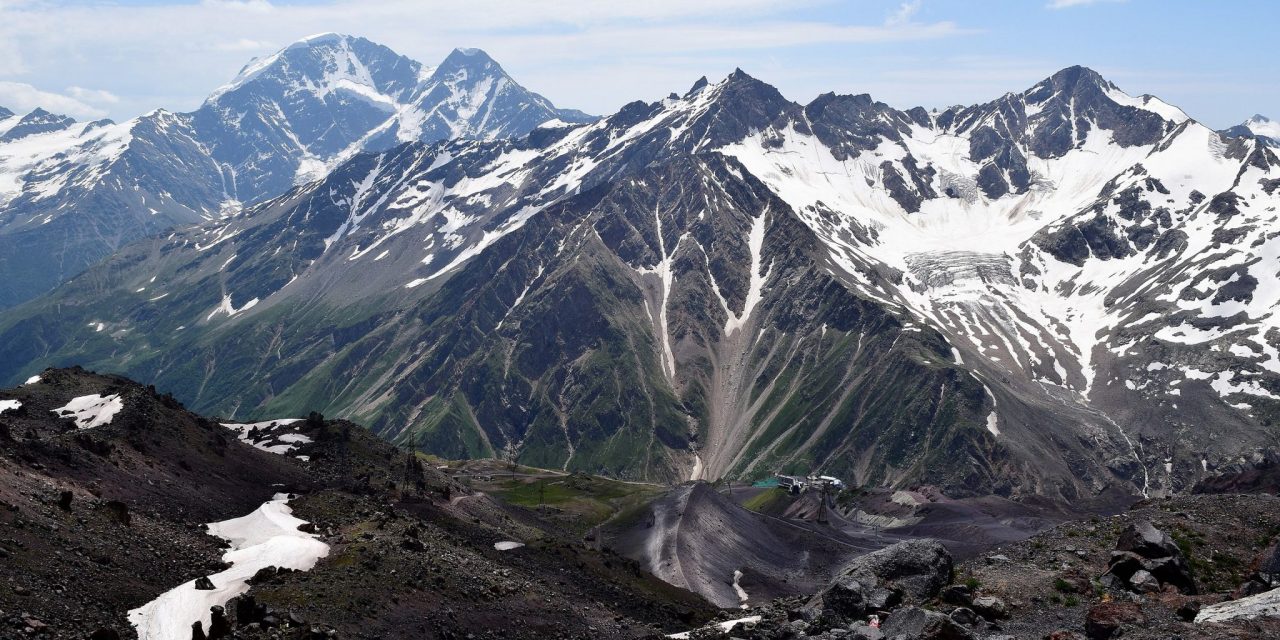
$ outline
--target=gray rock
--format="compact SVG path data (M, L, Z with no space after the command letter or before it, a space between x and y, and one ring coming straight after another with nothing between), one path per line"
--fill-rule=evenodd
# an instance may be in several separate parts
M981 616L990 620L1007 618L1009 615L1009 610L1007 604L999 598L992 596L982 596L973 600L971 608Z
M885 637L884 633L878 628L874 628L864 624L857 624L849 626L849 632L845 637L851 640L883 640Z
M885 622L881 630L887 638L900 638L916 640L976 640L977 636L970 630L958 624L946 615L912 606L908 606L894 611Z
M1129 584L1132 589L1140 593L1152 593L1160 591L1160 584L1153 574L1143 569L1134 573L1129 579Z
M956 607L949 615L952 621L967 627L971 627L977 624L980 620L977 614L971 609L967 607Z
M824 590L820 596L824 610L834 614L845 620L851 620L862 617L867 609L862 585L856 580L847 576L841 576L836 579Z
M899 605L902 601L902 591L895 588L878 587L865 593L865 605L867 611L887 611Z
M1193 574L1189 565L1180 553L1170 557L1151 560L1144 563L1144 568L1149 572L1163 585L1172 585L1184 594L1192 595L1196 594L1197 590Z
M951 582L953 575L953 563L951 555L941 543L935 540L912 540L898 543L886 548L852 560L839 574L841 578L853 578L866 589L881 587L901 589L904 601L910 603L918 603L937 596L943 587Z
M1156 528L1149 522L1141 521L1130 525L1121 533L1116 549L1120 551L1128 551L1145 558L1151 559L1180 556L1181 552L1169 535Z

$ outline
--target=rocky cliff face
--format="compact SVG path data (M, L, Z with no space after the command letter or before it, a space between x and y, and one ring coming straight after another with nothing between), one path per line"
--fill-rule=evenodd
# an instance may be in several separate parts
M864 96L823 96L803 107L741 71L657 103L638 102L586 126L549 123L516 140L415 143L351 159L322 180L229 218L132 247L51 295L0 317L8 377L47 362L106 362L169 386L197 407L243 417L314 406L366 422L389 437L449 456L514 455L533 464L653 479L744 477L818 469L875 484L937 483L955 492L1065 497L1174 492L1278 445L1270 421L1276 408L1275 249L1276 156L1254 140L1227 140L1153 97L1130 97L1091 71L1074 67L993 103L943 112L899 111Z

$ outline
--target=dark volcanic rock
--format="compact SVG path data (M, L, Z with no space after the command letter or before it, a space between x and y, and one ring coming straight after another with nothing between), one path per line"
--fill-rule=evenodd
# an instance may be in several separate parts
M912 540L899 543L851 561L841 572L841 577L854 579L862 585L874 587L895 587L901 590L906 602L918 603L936 596L952 580L953 562L950 554L942 544L934 540Z
M904 607L892 613L881 628L882 632L889 638L908 638L920 640L963 640L976 639L974 633L959 624L951 618L940 613L915 607Z
M1143 521L1134 524L1129 527L1121 534L1117 544L1117 550L1131 552L1146 558L1164 558L1181 554L1170 536L1154 527L1150 522Z
M1112 553L1107 573L1103 576L1105 584L1113 588L1125 588L1141 593L1159 592L1163 585L1171 585L1184 594L1196 594L1197 588L1192 571L1181 551L1169 535L1154 527L1151 523L1143 521L1129 525L1119 536L1117 550Z
M821 595L821 601L824 609L849 620L861 617L867 608L862 585L856 580L847 576L843 576L836 579Z

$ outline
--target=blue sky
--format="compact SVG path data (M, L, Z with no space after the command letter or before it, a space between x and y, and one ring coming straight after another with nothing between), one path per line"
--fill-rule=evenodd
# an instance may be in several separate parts
M249 60L316 32L335 31L365 36L427 64L436 64L454 47L483 47L518 80L562 106L605 114L634 99L656 99L672 91L682 91L701 75L718 78L738 67L774 85L791 99L805 103L821 92L866 93L898 107L972 104L1024 89L1058 69L1075 63L1093 67L1131 94L1154 93L1215 128L1235 124L1256 112L1280 119L1280 57L1268 41L1280 19L1280 1L1205 2L1190 0L695 0L454 0L288 0L104 1L0 0L0 104L16 111L39 105L83 118L108 116L120 120L157 108L191 110Z

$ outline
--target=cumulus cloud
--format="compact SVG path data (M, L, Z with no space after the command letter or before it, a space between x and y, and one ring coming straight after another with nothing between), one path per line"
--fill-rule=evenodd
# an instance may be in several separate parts
M105 117L108 113L104 109L92 106L74 96L41 90L29 84L9 81L0 81L0 106L4 106L16 113L23 114L38 108L42 108L50 112L68 115L81 120L91 120ZM91 92L96 94L105 92Z

